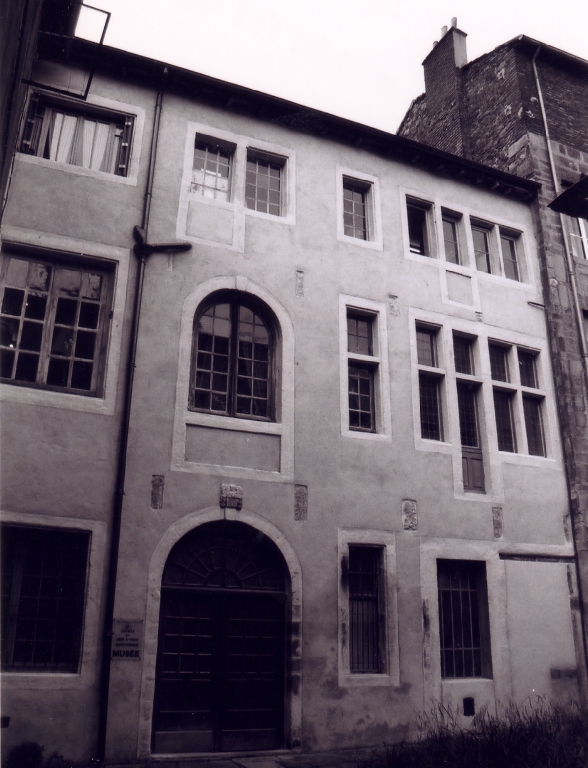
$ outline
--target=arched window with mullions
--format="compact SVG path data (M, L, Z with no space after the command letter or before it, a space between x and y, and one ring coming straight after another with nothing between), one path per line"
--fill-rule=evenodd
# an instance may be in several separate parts
M211 296L199 306L195 316L189 408L195 411L237 417L271 421L275 420L275 366L274 361L277 324L268 308L253 297L239 291L221 291Z

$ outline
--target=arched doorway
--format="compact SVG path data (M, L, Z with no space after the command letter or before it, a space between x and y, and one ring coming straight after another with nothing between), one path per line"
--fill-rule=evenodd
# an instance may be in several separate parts
M163 572L153 722L153 753L175 753L273 749L283 745L286 616L289 588L288 569L278 548L266 535L240 522L222 520L204 524L184 536L171 550Z

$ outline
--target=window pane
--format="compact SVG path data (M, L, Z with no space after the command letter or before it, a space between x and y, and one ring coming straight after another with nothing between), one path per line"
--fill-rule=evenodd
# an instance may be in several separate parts
M488 630L485 563L470 561L437 560L441 660L442 676L446 678L491 676L490 649L490 639Z
M498 381L509 382L509 375L507 354L507 350L503 347L497 345L489 344L489 353L492 379Z
M524 413L527 437L529 454L533 455L544 456L546 455L543 429L541 413L541 402L539 399L530 397L523 397L523 409Z
M458 264L460 263L458 239L457 236L457 222L451 219L443 218L442 222L443 226L443 231L446 259L446 260L452 263Z
M477 395L476 389L469 385L457 383L458 404L460 427L461 445L468 447L479 447L479 441L477 419L477 405L476 401Z
M428 249L426 223L427 211L422 208L407 204L407 213L409 236L409 242L410 252L422 255L429 255Z
M491 268L489 246L489 236L487 230L472 226L472 233L477 270L489 273L491 273Z
M256 157L253 153L248 153L246 172L246 189L245 194L246 206L250 209L274 215L282 215L281 202L284 164L266 159Z
M453 342L454 346L454 356L456 372L470 375L474 373L473 367L472 350L472 342L466 339L454 336Z
M349 545L349 610L350 632L350 672L378 673L383 670L381 647L384 641L381 617L381 608L382 552L381 548Z
M516 242L514 238L501 235L500 239L503 258L505 276L510 279L520 281L517 257Z
M512 395L494 389L494 402L496 422L498 447L501 451L516 452L516 446L513 419L512 416Z
M344 181L343 193L344 203L344 234L351 237L366 240L368 236L366 203L367 193L365 189L357 187Z
M417 327L417 354L418 364L437 368L436 339L437 332L423 329Z
M440 385L439 380L435 377L420 374L419 378L420 400L421 434L423 439L442 440L442 427L440 401Z
M192 179L192 191L196 192L205 197L219 200L228 201L230 192L230 170L232 157L229 151L217 144L201 141L197 139L195 145Z
M348 351L353 353L367 355L372 355L372 332L373 320L350 314L349 313L347 318L348 338Z
M535 361L536 354L518 350L519 367L521 383L524 386L532 388L537 388L537 381Z
M372 368L349 363L349 417L350 429L369 431L375 431L374 404L374 372Z

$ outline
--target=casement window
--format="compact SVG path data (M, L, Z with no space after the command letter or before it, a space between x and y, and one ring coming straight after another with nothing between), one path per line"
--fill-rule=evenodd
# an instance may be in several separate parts
M409 249L411 253L427 256L433 256L429 225L429 220L431 209L431 204L412 198L407 198L407 217L409 241Z
M501 229L500 232L500 241L503 267L505 277L513 280L520 281L520 277L517 248L518 237L507 233Z
M446 679L461 678L492 677L488 602L485 563L480 561L451 560L437 559L437 565L441 667L442 677Z
M2 665L5 671L76 672L79 664L82 634L89 537L89 533L59 529L35 528L6 525L2 527Z
M508 360L508 348L494 343L489 343L489 354L492 380L496 381L505 382L509 382L510 378Z
M67 261L51 261L41 257L7 253L3 255L1 272L0 337L0 376L3 381L14 384L51 389L86 395L100 395L104 376L104 361L107 339L107 329L111 304L112 273L92 266L85 266Z
M588 258L588 222L583 219L565 216L564 220L567 226L568 240L572 254L575 258L585 259Z
M374 355L374 316L354 310L348 308L347 317L348 380L349 384L349 430L376 432L375 406L375 380L378 363Z
M478 408L478 395L481 385L479 381L461 378L460 375L471 377L475 376L473 349L474 340L454 334L453 341L455 369L457 377L456 384L462 454L463 482L465 491L485 492L483 457L480 436Z
M459 235L459 227L460 215L446 210L442 208L442 223L444 246L446 261L458 265L462 263L461 250Z
M419 399L421 430L421 438L439 441L443 440L443 427L441 397L441 387L443 380L443 374L439 369L438 351L437 347L438 327L416 324L417 358L419 369Z
M490 249L490 230L480 225L472 224L472 234L476 267L480 271L488 273L492 273L492 267Z
M537 353L519 349L517 351L519 363L520 381L523 388L522 395L523 411L525 422L528 449L529 455L546 456L544 432L542 417L542 397L527 390L536 390L538 385L536 361Z
M119 176L129 176L129 162L134 120L132 116L101 109L85 103L76 103L35 92L31 98L20 149L23 153L58 162Z
M385 610L383 580L383 547L350 544L348 559L349 629L349 669L351 673L380 673L384 671L385 645Z
M245 294L234 291L223 291L212 296L197 310L194 326L190 406L192 410L214 414L270 421L275 420L273 366L275 343L275 323L268 308Z
M502 275L508 279L520 282L523 278L522 240L520 232L497 226L493 224L472 219L471 228L476 267L478 271L484 272L489 274Z
M246 206L250 209L275 216L284 216L284 197L286 186L285 180L286 158L260 152L250 148L247 153L245 199Z
M367 240L371 239L371 234L369 230L369 211L368 213L370 185L364 182L346 177L343 177L343 231L346 236L357 238L363 240Z
M493 394L496 424L498 448L500 451L513 452L517 451L515 432L513 418L513 411L512 407L513 397L511 393L501 390L495 388Z
M195 142L191 189L202 197L224 201L229 201L231 192L231 176L234 147L226 142L220 142L212 138L197 134Z

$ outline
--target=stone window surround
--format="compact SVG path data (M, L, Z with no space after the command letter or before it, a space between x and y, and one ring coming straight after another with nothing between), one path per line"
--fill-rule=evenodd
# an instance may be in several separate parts
M112 294L112 315L108 332L106 362L103 380L103 397L93 397L67 392L61 392L4 383L0 383L0 400L25 404L64 408L78 411L110 415L114 413L117 379L118 379L125 305L130 256L130 251L126 249L12 226L4 226L2 230L2 241L8 245L29 246L33 249L45 250L48 255L55 252L74 255L76 263L83 264L84 255L105 261L105 266L114 267Z
M336 165L336 191L337 241L373 250L383 251L382 217L381 210L379 179L375 176L346 167ZM367 236L366 240L344 234L344 215L343 188L346 181L350 183L357 182L365 191L365 200L367 220Z
M435 452L452 456L455 499L501 503L504 499L503 463L540 468L563 467L554 393L549 362L549 348L546 338L533 337L514 331L487 326L474 320L465 320L411 307L408 314L411 355L411 378L414 442L416 451ZM493 395L494 382L491 377L488 343L489 339L511 347L519 347L539 352L536 362L539 382L543 388L529 391L543 398L542 411L546 451L546 457L528 454L524 421L521 407L515 416L519 453L498 451ZM486 493L463 492L462 452L457 401L455 367L453 363L453 332L478 340L473 348L476 376L471 377L473 381L481 382L478 398L478 409L480 437L484 458ZM423 367L418 365L416 335L416 324L440 327L437 335L438 375L443 375L445 384L442 388L442 404L444 423L444 441L429 440L421 438L419 386L418 376ZM456 374L461 379L471 378L463 374Z

